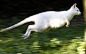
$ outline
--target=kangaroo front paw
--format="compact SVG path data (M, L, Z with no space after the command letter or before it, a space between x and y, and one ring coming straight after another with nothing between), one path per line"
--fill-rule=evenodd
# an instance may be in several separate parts
M66 25L66 27L69 27L69 25Z

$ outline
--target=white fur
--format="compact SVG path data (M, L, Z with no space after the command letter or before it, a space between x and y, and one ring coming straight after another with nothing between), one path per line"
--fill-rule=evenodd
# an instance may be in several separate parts
M31 31L39 32L43 32L47 31L52 28L57 28L61 27L66 24L66 27L69 27L70 22L72 19L74 15L80 15L81 13L77 7L76 6L76 2L69 10L65 11L58 11L60 12L54 11L48 11L44 12L31 16L20 22L12 26L5 29L2 29L1 32L14 28L28 22L33 21L36 23L33 25L29 25L25 34L22 36L20 37L26 37L24 39L28 38L30 35Z

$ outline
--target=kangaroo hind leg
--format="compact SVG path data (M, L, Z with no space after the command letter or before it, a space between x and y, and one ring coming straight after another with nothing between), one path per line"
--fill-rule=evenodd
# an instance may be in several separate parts
M26 33L20 37L26 37L24 39L28 38L30 36L31 30L29 28L28 26Z
M25 34L20 37L24 37L28 35L29 29L27 27L27 30Z
M31 31L30 29L27 35L27 36L24 37L24 39L28 38L30 35Z

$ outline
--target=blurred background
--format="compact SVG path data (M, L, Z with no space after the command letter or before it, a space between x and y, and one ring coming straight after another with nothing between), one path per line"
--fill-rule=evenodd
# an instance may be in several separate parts
M19 37L24 34L27 28L28 24L31 24L29 23L28 23L17 28L4 32L0 33L0 54L24 54L22 53L29 54L70 54L68 53L73 54L77 54L82 53L84 54L84 41L83 43L84 35L84 27L85 23L84 25L83 9L83 1L81 0L0 0L0 29L3 29L12 25L19 22L24 19L28 17L41 12L50 11L62 11L67 10L75 3L77 3L77 7L79 8L82 13L82 15L76 16L74 16L73 21L72 19L71 24L69 28L65 27L65 26L61 28L56 29L52 29L49 31L45 33L40 33L32 32L31 36L25 40L22 39L24 38Z
M9 19L15 16L18 17L18 18L23 20L25 18L38 13L46 11L60 11L67 10L75 3L79 4L77 5L80 10L82 13L83 15L83 9L82 0L46 0L48 1L40 0L24 0L26 1L22 0L21 1L15 0L0 0L0 19ZM81 16L77 17L77 20L74 20L74 22L79 21L78 23L82 23L80 22L83 21L83 17ZM74 19L76 19L75 17Z
M21 1L15 0L0 0L0 7L1 11L0 9L0 15L11 16L18 16L16 15L20 16L17 14L24 14L30 16L41 12L48 11L56 11L67 10L75 3L79 4L77 5L81 12L83 12L83 9L82 0L46 0L48 1L40 0L24 0L26 1L22 0Z

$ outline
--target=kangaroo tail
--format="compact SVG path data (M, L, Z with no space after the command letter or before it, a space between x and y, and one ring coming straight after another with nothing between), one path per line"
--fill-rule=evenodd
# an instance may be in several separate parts
M14 25L4 29L0 30L0 32L6 31L14 28L24 24L31 21L31 20L27 18L18 23Z

